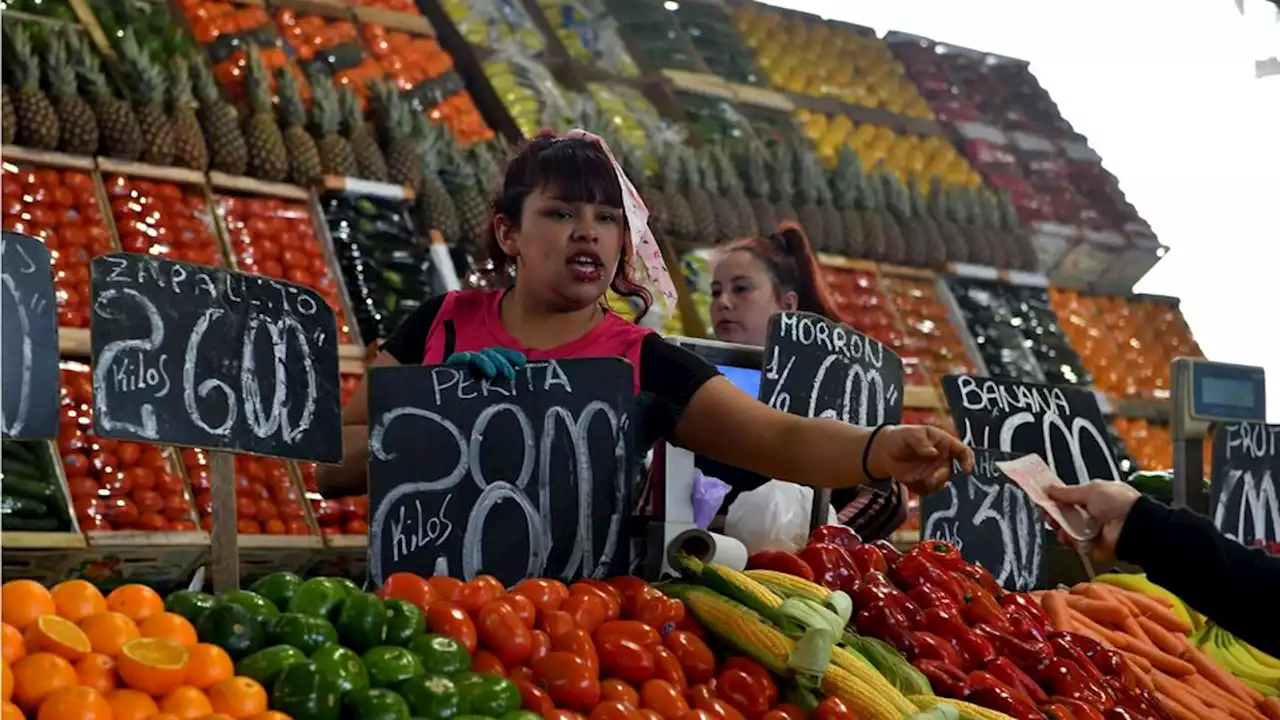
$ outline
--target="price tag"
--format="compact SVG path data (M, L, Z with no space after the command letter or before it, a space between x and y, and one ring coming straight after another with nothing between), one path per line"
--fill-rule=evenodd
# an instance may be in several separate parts
M370 579L380 585L393 572L408 571L425 576L440 574L469 579L489 573L508 587L528 577L554 577L568 582L584 577L602 578L626 572L629 565L631 458L628 425L634 402L633 369L624 359L602 358L531 362L511 381L478 381L461 369L445 366L374 368L368 374L369 404Z
M1260 542L1280 542L1280 426L1257 423L1235 423L1221 426L1215 431L1212 446L1212 461L1211 502L1214 524L1224 534L1247 546L1252 546Z
M4 230L0 242L0 361L4 389L0 403L0 429L5 438L24 439L49 439L57 436L59 424L59 392L57 306L54 293L50 252L44 244L34 237Z

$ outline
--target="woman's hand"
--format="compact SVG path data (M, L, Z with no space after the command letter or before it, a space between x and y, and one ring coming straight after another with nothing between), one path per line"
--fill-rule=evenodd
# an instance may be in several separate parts
M1048 496L1061 506L1078 506L1101 525L1099 534L1082 549L1087 550L1099 561L1109 561L1115 557L1115 550L1127 515L1141 495L1139 491L1126 483L1113 481L1094 480L1088 483L1074 486L1049 486ZM1049 518L1060 541L1069 546L1078 544L1058 527L1056 522Z
M867 467L875 477L890 477L918 495L933 493L950 479L954 462L958 461L965 472L973 471L974 453L959 440L943 430L930 426L905 425L884 427L876 434L868 451Z
M474 376L490 380L501 378L509 381L514 380L517 371L525 366L527 362L526 356L521 352L501 347L492 347L476 351L456 352L444 361L446 365L468 369Z

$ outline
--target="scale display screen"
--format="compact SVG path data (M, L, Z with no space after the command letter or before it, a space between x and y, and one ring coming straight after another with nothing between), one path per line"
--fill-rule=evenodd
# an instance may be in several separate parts
M758 396L761 377L761 370L753 368L746 368L724 365L716 365L723 375L735 385L753 398Z
M1194 418L1229 422L1234 421L1264 421L1266 417L1264 373L1260 369L1199 361L1192 366L1192 402L1191 413Z

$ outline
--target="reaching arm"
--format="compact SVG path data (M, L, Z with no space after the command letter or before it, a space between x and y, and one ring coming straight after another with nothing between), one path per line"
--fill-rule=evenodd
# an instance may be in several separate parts
M316 482L320 494L328 498L362 494L367 492L368 449L367 373L342 411L342 436L344 452L342 464L337 466L318 466ZM400 366L399 362L387 352L381 352L369 368Z

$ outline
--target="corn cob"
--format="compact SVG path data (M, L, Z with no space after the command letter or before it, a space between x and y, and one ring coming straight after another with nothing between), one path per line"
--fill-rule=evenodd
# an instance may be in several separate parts
M844 648L837 646L831 650L831 662L835 667L848 673L858 679L877 695L887 700L895 709L904 714L915 713L916 707L892 683L868 664Z
M895 648L880 640L850 632L845 632L841 643L863 658L888 681L904 695L931 694L932 690L925 676L907 661Z
M785 676L791 675L788 661L796 646L795 641L767 623L757 614L741 604L705 588L693 587L683 593L685 605L703 625L720 639L748 657L755 660L772 672Z
M820 585L796 576L780 572L768 570L747 570L744 574L749 578L756 581L776 593L789 596L797 596L806 597L821 602L825 600L831 591Z
M914 714L917 709L911 703L907 703L909 710L900 709L885 696L852 674L837 666L831 666L822 678L821 687L822 692L829 697L837 697L846 704L853 715L861 720L901 720L909 714Z
M739 571L717 564L705 564L698 578L710 588L739 602L751 609L768 617L782 605L783 598L761 583Z
M916 695L908 697L919 710L926 710L938 704L952 705L964 718L972 718L976 720L1014 720L1010 716L996 711L963 701L927 695Z

